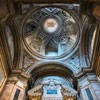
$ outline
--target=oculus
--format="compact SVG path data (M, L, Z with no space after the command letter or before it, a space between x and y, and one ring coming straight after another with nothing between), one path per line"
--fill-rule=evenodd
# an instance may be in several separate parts
M55 32L58 28L58 23L55 19L51 18L49 18L46 20L45 21L43 25L43 27L46 32L51 34Z

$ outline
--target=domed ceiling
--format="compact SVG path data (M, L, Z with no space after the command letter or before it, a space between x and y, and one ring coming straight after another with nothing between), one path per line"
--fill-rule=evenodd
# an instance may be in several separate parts
M33 54L37 56L45 57L50 58L65 56L66 54L66 56L74 51L74 50L78 43L79 39L79 25L76 18L65 9L53 7L44 7L41 9L39 8L33 11L27 15L26 16L24 20L23 33L23 37L24 43L27 49L28 50Z

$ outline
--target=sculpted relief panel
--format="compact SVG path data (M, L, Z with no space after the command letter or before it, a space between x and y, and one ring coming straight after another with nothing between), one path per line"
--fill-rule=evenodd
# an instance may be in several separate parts
M28 93L30 100L77 100L77 92L73 89L70 87L64 86L61 84L62 83L56 80L51 78L51 79L46 80L40 85L35 86L35 87L28 91Z

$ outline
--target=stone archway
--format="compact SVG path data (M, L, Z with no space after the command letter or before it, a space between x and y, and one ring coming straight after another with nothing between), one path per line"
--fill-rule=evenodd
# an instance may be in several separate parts
M62 80L56 80L56 77L55 79L53 78L45 80L45 82L35 85L34 85L37 80L44 77L49 76L58 76L64 78L70 83L73 85L74 82L75 84L73 77L73 73L70 69L65 66L61 64L59 64L52 62L54 63L42 63L38 65L38 64L29 70L28 71L27 73L30 73L32 76L32 82L29 90L28 91L28 95L30 99L31 100L77 100L77 92L74 88L67 85L68 84L64 85L60 82ZM53 83L55 84L52 84Z

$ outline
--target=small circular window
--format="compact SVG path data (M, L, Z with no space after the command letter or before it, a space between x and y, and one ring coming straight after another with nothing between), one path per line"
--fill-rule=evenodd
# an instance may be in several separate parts
M58 28L58 23L55 19L51 18L47 18L49 19L46 19L43 25L43 27L46 32L51 34L55 32Z

